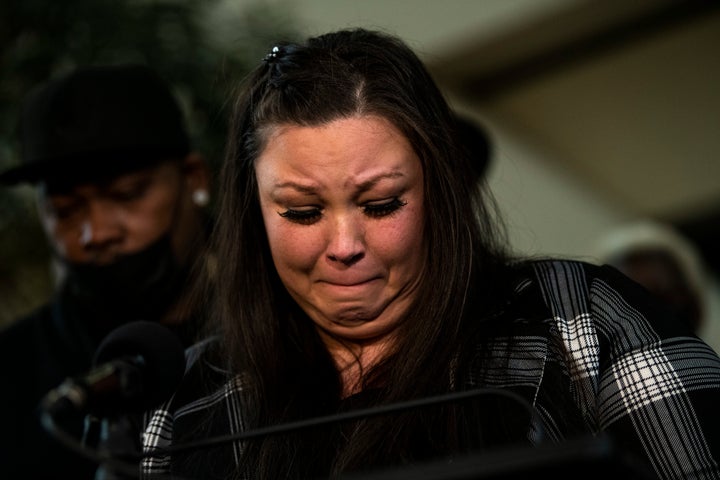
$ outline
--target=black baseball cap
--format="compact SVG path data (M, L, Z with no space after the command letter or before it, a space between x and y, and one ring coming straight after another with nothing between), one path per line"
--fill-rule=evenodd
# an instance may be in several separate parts
M19 126L21 152L19 165L0 173L0 183L7 184L68 181L115 175L154 164L162 160L184 157L191 148L182 111L166 83L149 67L142 65L82 66L70 73L47 82L31 91L23 103Z

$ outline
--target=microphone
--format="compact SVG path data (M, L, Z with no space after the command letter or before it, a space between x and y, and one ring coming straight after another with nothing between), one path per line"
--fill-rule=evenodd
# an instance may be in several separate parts
M102 419L103 436L109 431L117 429L123 414L137 413L154 408L172 394L184 375L185 365L184 347L176 335L162 324L146 321L133 321L125 324L112 331L100 344L94 356L92 369L86 374L66 379L61 385L48 393L40 403L40 421L45 430L67 448L101 465L95 478L107 478L111 471L125 476L111 478L138 478L138 466L124 459L128 454L126 446L122 444L122 452L90 447L56 423L56 417L76 419L84 415L93 415Z
M64 413L85 413L105 417L125 413L141 412L155 407L173 392L183 377L185 366L184 348L177 336L162 324L146 321L134 321L123 325L112 331L100 344L93 359L94 368L84 375L68 378L58 387L47 394L41 402L41 411L52 416Z

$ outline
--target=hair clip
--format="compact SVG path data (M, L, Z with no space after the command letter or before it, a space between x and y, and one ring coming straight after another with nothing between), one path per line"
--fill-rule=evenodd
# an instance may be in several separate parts
M275 60L278 56L280 52L280 50L278 46L274 46L271 50L271 52L267 54L264 58L264 62L268 63Z

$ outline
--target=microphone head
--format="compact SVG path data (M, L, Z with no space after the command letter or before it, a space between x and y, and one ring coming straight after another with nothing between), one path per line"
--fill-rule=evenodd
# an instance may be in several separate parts
M185 366L184 348L178 336L166 327L156 322L144 321L133 321L116 328L102 340L94 356L93 365L97 366L128 358L138 358L142 368L137 368L138 378L133 377L133 388L118 396L116 403L103 398L103 408L109 411L120 412L141 412L155 407L170 396L178 386L184 374Z

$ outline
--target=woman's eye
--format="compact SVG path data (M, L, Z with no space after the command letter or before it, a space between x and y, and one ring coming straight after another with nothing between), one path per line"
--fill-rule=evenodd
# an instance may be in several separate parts
M368 203L363 206L365 214L371 217L382 217L390 215L406 205L408 203L396 197L387 202L381 203Z
M284 212L277 212L280 216L292 222L300 224L308 225L314 223L319 220L322 215L321 209L317 208L306 210L299 210L289 209Z

